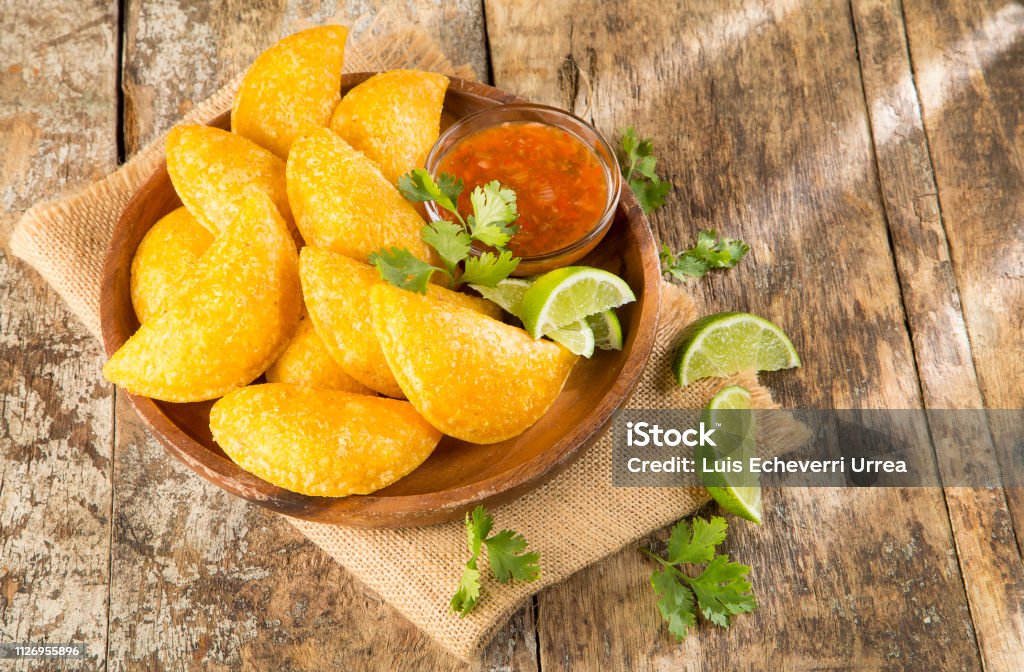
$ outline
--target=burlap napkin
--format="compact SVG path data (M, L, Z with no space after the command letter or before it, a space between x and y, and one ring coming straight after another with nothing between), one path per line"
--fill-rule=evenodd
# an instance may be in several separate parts
M471 658L527 597L695 510L708 499L705 491L694 488L614 488L611 483L612 448L609 430L572 466L544 486L493 512L498 527L519 530L541 554L542 577L538 582L505 584L484 583L485 596L468 617L459 619L448 611L448 603L466 559L465 532L461 522L406 530L358 530L294 520L290 521L305 535L448 650L464 659ZM99 290L102 264L114 225L131 195L163 159L164 140L161 135L113 174L85 189L29 209L16 225L9 245L13 253L33 266L67 302L70 308L99 339ZM655 350L629 405L635 408L693 408L701 406L725 380L679 389L669 377L671 348L680 328L695 318L694 304L680 288L666 284ZM409 67L473 76L467 68L454 68L430 37L420 30L393 21L376 21L346 53L346 70L361 71ZM759 426L759 441L766 454L779 454L805 442L806 430L796 422ZM237 80L194 108L184 120L206 122L230 107ZM767 390L749 373L726 382L738 382L752 390L756 407L775 407Z

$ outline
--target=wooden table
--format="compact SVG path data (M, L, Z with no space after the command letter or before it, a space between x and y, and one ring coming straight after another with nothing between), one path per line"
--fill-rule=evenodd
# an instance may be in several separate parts
M757 311L784 326L804 356L804 369L764 377L784 405L795 407L1021 407L1024 402L1024 7L1018 2L892 0L652 3L405 1L392 6L436 35L454 62L469 62L481 78L534 100L573 109L610 134L628 124L651 136L675 192L651 220L660 238L678 247L709 226L751 242L752 253L736 270L690 283L704 309ZM96 669L446 670L463 668L275 516L229 496L178 465L145 433L124 398L100 377L101 349L33 272L5 252L0 257L0 640L87 642L99 656ZM735 523L727 545L732 556L751 565L761 608L726 631L704 624L680 644L662 626L647 582L652 565L632 547L540 594L502 630L477 668L527 670L811 669L1018 670L1024 668L1024 496L1019 490L914 489L767 491L765 526ZM1 0L0 10L0 230L8 234L16 215L35 201L100 177L241 69L279 36L336 15L361 30L380 3L257 2Z

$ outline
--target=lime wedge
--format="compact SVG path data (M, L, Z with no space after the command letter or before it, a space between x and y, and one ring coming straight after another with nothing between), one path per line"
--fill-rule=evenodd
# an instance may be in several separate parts
M750 392L744 387L740 385L730 385L721 389L709 402L706 409L712 412L720 410L748 410L752 408L752 398Z
M514 316L518 317L523 297L534 281L523 278L507 278L502 280L495 286L491 287L472 283L468 285L486 299L496 304L504 310Z
M673 369L680 386L685 386L698 379L710 377L725 377L744 370L771 371L801 366L800 359L791 341L779 327L766 319L748 313L724 312L707 316L689 325L681 334L681 344L675 354Z
M545 274L536 280L523 297L520 316L528 333L537 338L586 317L635 300L635 295L624 280L609 272L591 267L576 266L557 269Z
M620 323L614 310L610 309L587 317L586 321L593 331L595 340L595 346L600 349L607 350L622 350L623 344L623 336Z
M553 331L547 334L548 338L564 346L574 354L589 358L593 356L595 347L595 335L593 330L585 321L581 320L570 325Z
M708 492L719 505L727 512L760 525L763 520L761 487L757 486L727 486L725 487L707 487Z
M723 388L710 401L701 420L716 430L716 447L698 446L695 455L702 479L709 493L725 511L759 524L762 522L762 493L755 474L746 472L749 457L755 455L755 425L750 392L745 388L736 385ZM715 459L737 461L744 466L744 472L729 472L705 471L704 466Z
M514 316L520 317L522 298L533 283L533 280L518 278L506 278L493 287L474 284L468 285L484 297ZM548 338L564 346L574 354L589 358L593 355L596 344L595 332L589 322L581 320L566 327L552 331L547 334ZM619 329L619 340L621 344L621 329Z

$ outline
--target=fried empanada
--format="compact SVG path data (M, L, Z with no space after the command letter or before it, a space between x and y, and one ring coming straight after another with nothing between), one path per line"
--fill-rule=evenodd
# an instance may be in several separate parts
M524 331L477 312L384 284L378 284L372 289L371 300L374 330L389 367L406 397L428 422L444 433L474 443L494 443L517 436L534 424L548 409L561 391L578 357L561 346L547 340L535 340Z
M328 350L350 376L366 386L388 396L399 398L404 396L390 369L378 342L373 326L370 311L371 289L382 282L376 268L344 256L315 248L305 247L300 254L300 273L306 305L313 324ZM427 292L436 300L453 306L457 305L496 317L500 316L500 308L486 300L430 285ZM438 333L426 337L441 337Z
M267 381L271 383L288 383L318 389L343 391L361 394L374 395L374 391L361 384L347 374L330 354L309 319L302 319L288 346L278 359L268 368L265 374Z
M172 402L192 402L214 399L257 378L285 349L298 323L302 301L295 244L276 208L267 195L255 189L243 203L235 221L218 237L191 269L190 289L170 299L161 315L144 324L108 361L102 371L108 380L134 394Z
M261 54L246 72L234 100L231 116L232 131L271 151L281 158L287 158L291 145L298 136L312 128L326 127L339 100L344 51L348 28L341 26L332 25L308 29L284 38Z
M166 145L167 169L173 185L184 205L211 233L217 234L235 219L247 191L251 187L259 188L268 195L290 228L294 225L286 190L284 162L275 155L243 137L217 128L199 125L182 125L172 129L168 135Z
M160 314L163 306L169 297L177 295L184 287L189 270L212 244L215 237L182 206L163 217L151 227L136 250L131 267L130 292L133 306L140 323L145 323Z
M298 228L308 245L343 254L366 263L370 254L383 248L398 247L408 249L414 256L430 262L430 251L419 235L425 223L416 210L384 176L372 162L329 129L321 129L297 140L287 161L287 190Z
M373 76L348 91L334 111L329 126L351 145L377 164L386 178L393 184L397 184L398 178L410 170L423 167L429 151L438 138L444 97L449 81L447 77L438 73L412 70L391 70Z
M214 405L210 414L210 427L214 438L228 456L242 468L275 485L306 495L332 497L371 493L398 480L420 465L432 453L442 435L422 418L408 402L330 390L323 390L278 383L250 386L230 393Z

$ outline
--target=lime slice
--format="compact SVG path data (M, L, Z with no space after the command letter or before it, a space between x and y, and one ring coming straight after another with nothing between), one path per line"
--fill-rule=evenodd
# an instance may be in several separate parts
M484 297L514 316L519 317L523 297L532 284L533 280L518 278L506 278L493 287L474 284L468 285ZM548 338L559 343L575 354L588 358L592 357L596 344L596 333L587 321L580 320L566 327L547 333ZM619 330L619 338L621 350L621 330Z
M587 317L586 321L593 331L596 347L605 350L622 350L623 344L623 336L620 323L614 310L610 309Z
M762 522L762 494L756 475L745 471L749 457L755 455L755 425L750 392L741 386L734 385L723 388L709 402L702 417L703 421L716 430L716 447L698 446L695 453L702 479L709 493L725 511L759 524ZM713 459L739 461L744 467L744 472L707 472L702 469L708 461Z
M748 313L724 312L704 317L689 325L682 333L680 346L676 351L673 367L679 386L685 386L698 379L709 377L725 377L744 370L771 371L801 366L800 359L791 341L779 327L766 319Z
M591 267L576 266L562 268L551 271L538 278L522 298L521 318L528 333L536 338L589 316L635 300L635 295L624 280L609 272Z

